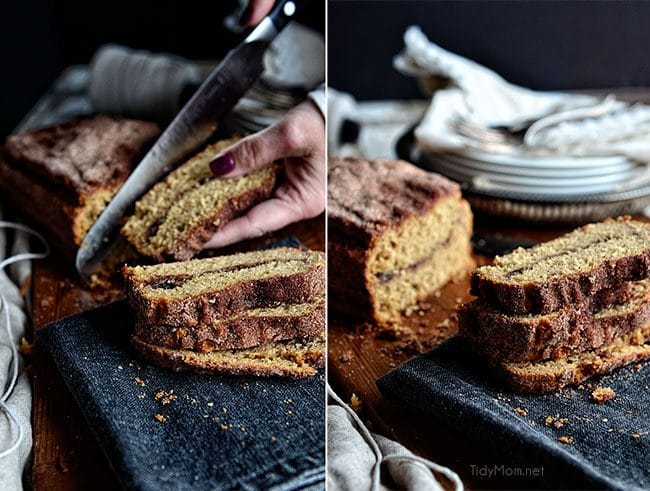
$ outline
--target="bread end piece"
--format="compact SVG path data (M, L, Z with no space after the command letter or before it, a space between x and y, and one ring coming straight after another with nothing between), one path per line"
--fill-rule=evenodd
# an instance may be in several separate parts
M175 371L192 371L204 373L239 375L249 375L267 377L275 376L279 377L300 378L310 377L316 374L318 369L324 366L325 342L323 338L316 338L279 342L242 350L235 350L215 351L207 353L200 353L188 350L177 350L156 346L145 342L136 336L132 336L132 343L137 352L144 358L153 363Z
M611 343L594 350L572 355L564 359L533 363L507 363L500 365L499 369L508 384L512 389L521 392L538 394L557 391L568 385L580 383L593 376L607 373L629 364L650 359L650 324L645 327L634 331L618 338Z

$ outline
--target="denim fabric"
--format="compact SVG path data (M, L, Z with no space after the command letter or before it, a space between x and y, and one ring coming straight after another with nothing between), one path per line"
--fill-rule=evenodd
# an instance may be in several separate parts
M461 432L487 448L498 449L501 454L520 466L544 467L543 485L565 488L650 489L650 363L637 367L627 367L610 374L589 380L593 387L599 385L613 387L617 397L602 405L592 402L590 389L566 388L559 393L535 396L515 394L501 388L481 363L473 359L464 342L456 336L431 352L413 359L390 372L376 383L385 397L421 410ZM544 423L548 416L568 419L560 428ZM572 444L559 443L560 436L573 437Z
M57 321L39 331L39 339L50 352L122 483L125 487L146 490L173 489L300 489L310 486L324 488L324 374L305 380L262 379L251 377L213 376L171 372L140 361L129 345L129 333L135 318L126 301L118 302ZM176 399L164 404L154 396L161 390L169 394L172 389ZM158 413L167 420L161 423L154 418Z

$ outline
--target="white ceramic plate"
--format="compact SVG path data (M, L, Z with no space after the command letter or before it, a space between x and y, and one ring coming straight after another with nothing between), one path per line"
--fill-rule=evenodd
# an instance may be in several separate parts
M521 176L548 178L563 178L613 175L635 169L639 166L631 161L625 160L622 162L618 162L612 165L580 168L540 167L525 167L490 163L469 159L453 154L442 154L439 156L431 156L425 157L431 159L443 159L444 161L453 162L460 167L480 172L488 172Z
M605 166L605 167L623 163L628 161L625 157L621 156L601 157L577 157L573 158L559 157L529 157L480 152L473 150L467 150L456 155L473 160L494 164L521 167L554 168L591 168Z
M539 186L552 186L570 188L601 184L615 184L629 180L640 174L641 170L637 169L633 169L602 176L559 177L549 176L542 177L538 176L524 176L482 171L478 171L457 165L455 162L446 161L441 159L439 162L440 167L445 169L462 173L470 178L481 177L487 178L493 181L532 187Z
M550 196L572 197L579 199L597 193L606 193L618 191L620 186L643 174L642 170L631 171L614 179L610 177L596 181L562 180L561 184L545 181L539 179L519 178L508 176L496 177L492 174L485 174L467 173L451 164L440 161L431 165L431 169L442 173L455 180L469 184L474 191L509 192L526 194L532 199Z

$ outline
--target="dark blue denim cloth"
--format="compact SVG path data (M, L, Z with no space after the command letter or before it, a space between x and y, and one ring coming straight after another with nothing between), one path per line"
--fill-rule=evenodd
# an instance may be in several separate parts
M135 321L134 312L123 300L57 321L38 331L39 339L50 352L124 487L146 490L173 489L273 489L282 490L305 489L324 489L325 473L325 395L323 370L313 378L304 380L176 373L140 361L128 342ZM295 236L268 244L265 248L302 246Z
M524 467L544 467L543 485L565 488L650 489L650 362L638 367L627 367L610 374L588 380L593 385L609 386L615 390L617 397L602 405L592 402L590 389L566 388L559 393L536 396L515 394L502 388L480 362L474 359L463 341L456 336L429 353L415 358L395 369L378 381L378 386L385 397L421 410L468 436L484 447L496 449L511 462ZM568 419L561 427L544 424L548 416ZM559 442L560 436L573 437L573 444L564 444Z
M294 380L174 373L139 360L129 345L129 335L135 316L125 300L60 320L38 331L39 339L50 352L124 487L146 490L175 489L281 489L324 488L324 373L307 380ZM154 396L161 391L172 392L176 399L165 404ZM166 418L164 423L154 419L157 414Z

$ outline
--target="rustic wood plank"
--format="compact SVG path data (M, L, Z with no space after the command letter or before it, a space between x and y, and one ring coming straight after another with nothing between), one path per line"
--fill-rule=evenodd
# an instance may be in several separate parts
M34 404L33 419L34 456L32 475L34 489L65 491L88 489L101 490L119 488L119 484L72 394L65 384L54 363L39 343L35 341L32 362ZM91 291L80 284L73 269L60 262L60 258L54 255L46 260L35 262L32 286L33 304L33 327L37 330L53 321L106 303L124 295L119 288L100 291ZM262 238L252 240L227 248L224 252L253 249L268 241L295 235L308 247L315 250L324 250L325 239L324 214L313 219L298 223Z

